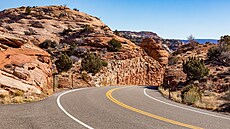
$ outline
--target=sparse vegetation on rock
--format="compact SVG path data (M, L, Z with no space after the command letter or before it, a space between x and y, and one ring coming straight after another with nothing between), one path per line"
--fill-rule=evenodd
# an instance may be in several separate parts
M29 31L24 31L25 35L35 35L36 33L36 31L32 29L27 30Z
M82 26L84 27L83 28L80 33L83 33L88 34L93 32L94 30L94 28L87 24Z
M30 14L31 12L31 7L29 6L27 6L25 10L26 15L27 14Z
M226 35L224 37L223 35L219 41L218 45L209 49L207 54L209 61L212 61L214 63L218 62L221 63L223 64L221 65L230 66L230 36Z
M46 39L43 43L39 44L39 47L45 49L52 47L50 48L55 48L57 46L57 42L55 41L49 40L51 39Z
M65 28L61 34L64 35L69 35L70 32L74 32L73 31L71 28L67 28L66 30Z
M111 39L108 43L109 47L109 50L113 52L118 52L121 48L122 46L120 42L115 39Z

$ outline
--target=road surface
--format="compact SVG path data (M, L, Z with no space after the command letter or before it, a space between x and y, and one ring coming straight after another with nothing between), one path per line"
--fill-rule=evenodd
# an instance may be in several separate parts
M230 129L230 116L224 115L218 113L195 108L173 102L161 96L161 94L153 87L134 86L132 87L105 87L97 88L77 89L65 92L55 94L52 96L42 101L24 104L0 105L0 128L3 129L73 129L71 128L80 129L94 128L97 129L157 129L196 128L219 129Z

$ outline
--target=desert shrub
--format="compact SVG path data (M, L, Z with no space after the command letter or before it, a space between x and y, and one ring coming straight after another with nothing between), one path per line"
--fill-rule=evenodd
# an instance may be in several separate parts
M75 43L72 43L67 53L68 53L68 56L75 55L75 50L77 46Z
M226 35L224 36L222 36L219 41L218 45L215 47L210 48L208 51L207 56L209 61L216 61L222 64L223 65L230 66L230 36Z
M209 70L205 65L203 60L198 59L194 57L190 58L186 61L183 62L183 72L187 74L187 80L198 80L209 74Z
M107 62L103 60L102 61L102 66L107 67L108 66L108 62Z
M75 8L72 10L77 11L79 12L79 9Z
M7 96L4 94L0 94L0 98L5 98Z
M108 43L108 47L110 47L108 49L113 52L117 52L118 51L121 49L122 45L120 42L115 39L111 39Z
M44 26L42 25L43 24L38 21L36 21L32 23L31 26L33 27L40 28L44 28Z
M120 34L118 30L115 30L114 33L115 35L120 36Z
M57 46L57 42L55 41L51 41L53 40L46 39L43 43L39 44L39 47L44 49L51 48L49 47L54 48Z
M230 66L230 51L225 51L227 52L222 52L220 56L221 61L224 65L229 66Z
M31 12L31 7L29 6L27 6L25 10L26 15L27 14L30 14Z
M58 72L65 72L69 70L72 66L72 61L68 55L66 54L61 54L58 60L55 61L55 64L57 68Z
M86 71L82 71L81 74L81 79L86 80L84 81L88 81L90 78L87 73Z
M81 29L80 33L84 33L88 34L93 32L94 30L90 25L86 24L85 26L84 24L82 31Z
M103 65L104 64L103 61L100 56L97 55L92 53L88 53L83 59L81 65L82 70L84 70L88 72L88 73L92 73L95 74L99 72Z
M28 31L24 31L25 35L35 35L36 33L36 31L30 28Z
M193 85L189 85L185 87L184 87L181 92L182 101L185 103L190 105L193 104L198 101L201 100L201 92L199 88L199 87Z
M14 92L14 96L23 96L24 94L24 92L19 90L18 90Z
M104 30L109 26L103 25L105 26L101 26L100 28Z
M73 31L71 28L67 28L66 30L65 28L61 34L62 35L69 35L70 32L74 32Z
M210 48L208 51L207 56L209 60L214 60L218 59L219 55L220 57L221 52L218 48L218 47L215 46L215 47Z

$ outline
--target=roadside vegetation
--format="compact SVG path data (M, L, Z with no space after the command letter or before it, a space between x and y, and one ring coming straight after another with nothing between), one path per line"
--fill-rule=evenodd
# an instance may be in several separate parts
M193 80L199 80L203 78L203 77L208 75L209 73L209 69L205 66L204 61L205 60L201 60L194 57L189 57L188 60L183 62L183 72L187 74L187 79L188 81Z
M84 71L84 70L88 72L88 73L92 73L95 74L99 72L103 66L106 67L107 67L108 63L105 61L101 59L101 57L94 53L89 53L82 59L81 66L82 70Z
M55 62L58 72L65 72L69 70L71 67L72 69L72 61L68 55L64 53L65 54L61 54L58 60L55 61Z

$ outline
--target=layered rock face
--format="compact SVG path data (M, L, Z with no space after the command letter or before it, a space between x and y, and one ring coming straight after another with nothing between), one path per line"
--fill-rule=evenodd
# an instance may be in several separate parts
M168 64L168 60L169 54L162 46L162 43L161 42L157 42L151 38L146 38L145 40L144 38L140 46L145 50L148 55L152 57L156 60L159 61L160 64L164 66Z
M128 59L124 60L110 60L109 63L108 67L102 70L100 74L98 74L94 77L93 78L91 82L97 86L106 86L111 85L109 86L116 85L142 85L159 86L162 82L163 77L164 73L164 68L155 60L145 55L146 56L142 56Z
M0 38L0 49L1 47L0 56L0 80L1 90L4 91L8 92L12 90L20 90L28 94L40 94L44 91L51 88L51 78L52 80L51 63L50 56L48 53L41 49L35 46L31 43L28 43L22 39L16 37L10 36L1 35Z
M77 46L73 51L73 53L79 53L68 55L75 60L72 68L65 73L68 75L74 75L74 84L80 86L84 85L97 86L120 85L160 85L163 79L164 69L163 67L164 63L161 47L154 49L157 56L153 55L149 56L141 47L137 46L128 39L115 35L111 29L96 17L80 12L76 10L72 10L64 6L44 6L42 7L33 7L29 8L30 11L25 7L4 10L0 12L0 34L4 38L0 38L1 56L0 62L5 62L0 64L2 69L2 75L13 78L15 82L19 81L26 85L24 88L17 86L18 89L25 91L32 89L36 93L40 93L45 88L49 88L51 77L51 64L55 62L59 57L60 53L68 53L73 44ZM86 52L96 53L108 62L108 67L103 68L100 72L95 75L88 74L92 79L86 84L81 78L81 65L82 55ZM122 43L122 48L117 52L112 52L108 50L108 43L112 38ZM64 83L67 85L71 85L71 79L65 75L62 76L59 72L59 84ZM49 54L43 51L39 48L34 46L39 46L48 52ZM10 85L13 89L13 84L4 84L5 86ZM50 53L52 61L48 58ZM46 45L48 44L47 40L49 40L50 45ZM2 80L7 80L1 76Z

